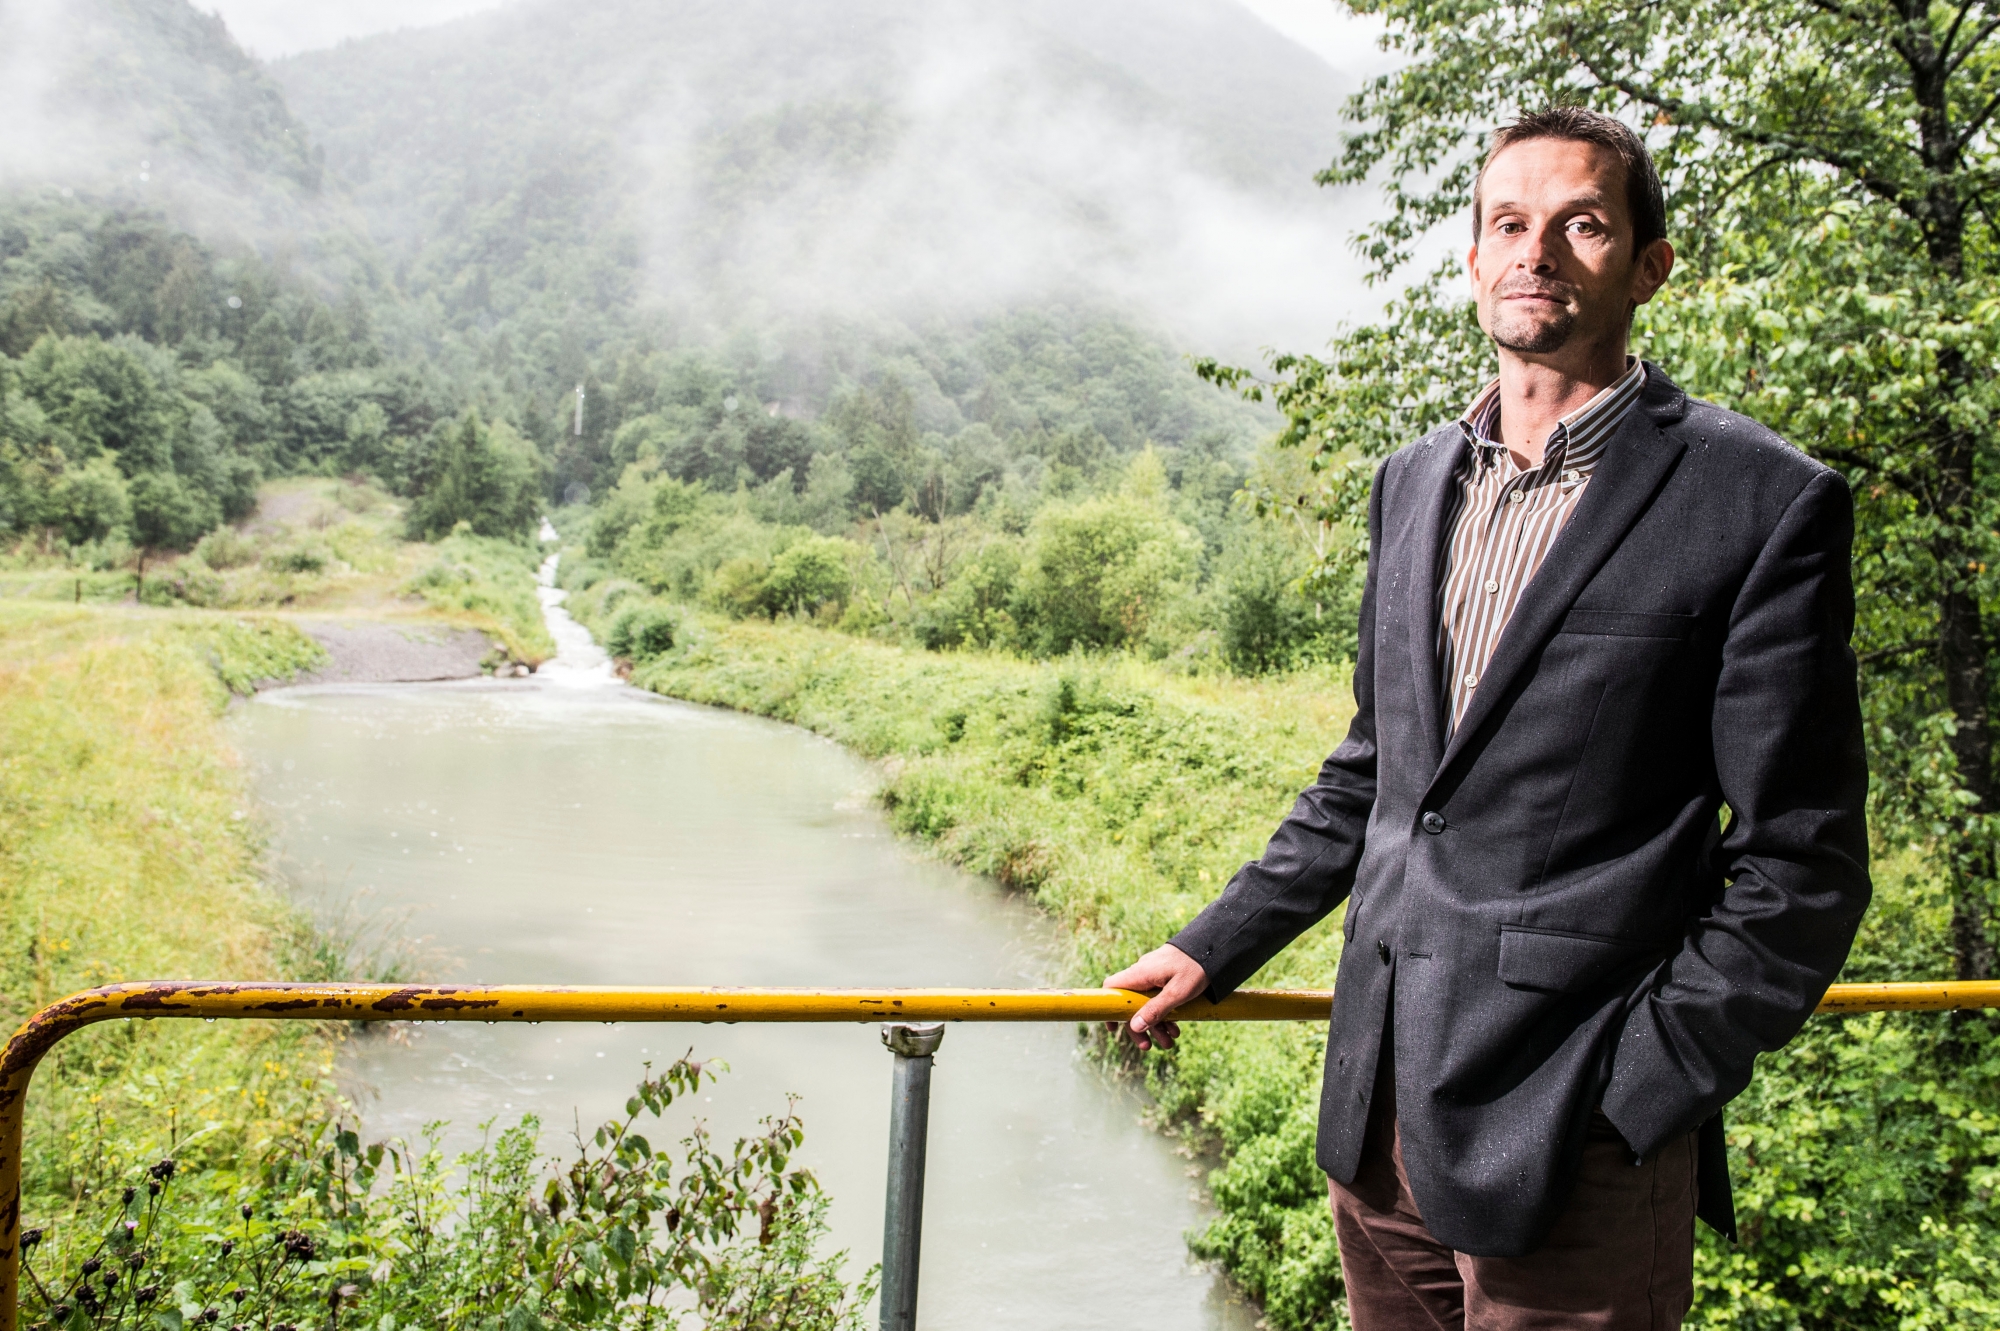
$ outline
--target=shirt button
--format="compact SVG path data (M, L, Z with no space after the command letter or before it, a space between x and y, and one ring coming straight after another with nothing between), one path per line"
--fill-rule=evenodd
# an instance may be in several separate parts
M1377 952L1380 960L1385 966L1391 963L1391 952L1386 942L1378 940L1377 947Z
M1471 689L1476 687L1477 675L1469 673L1463 677L1463 683L1464 687Z
M1421 825L1426 832L1433 835L1439 834L1446 829L1447 825L1445 818L1439 813L1435 811L1429 811L1422 814Z
M1497 580L1488 579L1484 584L1484 590L1489 594L1497 594L1499 587Z
M1517 504L1525 502L1526 496L1524 490L1516 489L1509 493L1509 502Z

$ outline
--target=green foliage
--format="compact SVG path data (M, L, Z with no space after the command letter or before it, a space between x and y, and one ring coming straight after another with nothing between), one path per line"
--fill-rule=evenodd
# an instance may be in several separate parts
M666 607L647 604L632 604L611 619L609 629L605 636L605 649L615 658L642 662L672 649L680 632L680 617Z
M435 541L462 524L481 537L525 537L539 512L541 484L539 459L525 442L504 422L486 426L475 412L468 412L455 428L441 431L423 462L408 517L411 537Z
M24 1235L28 1324L94 1331L171 1331L232 1318L232 1325L309 1325L321 1317L367 1327L433 1326L445 1331L513 1331L550 1327L672 1331L692 1313L710 1331L774 1327L837 1331L859 1328L874 1278L850 1290L839 1274L845 1254L818 1255L827 1201L811 1174L790 1164L804 1134L795 1112L763 1120L762 1131L722 1149L698 1123L674 1152L638 1131L642 1114L656 1118L715 1079L712 1068L684 1058L640 1083L624 1111L546 1173L535 1158L540 1125L531 1116L448 1165L435 1145L367 1144L342 1124L328 1123L277 1145L252 1169L190 1166L174 1156L118 1169L83 1161L78 1200Z
M1042 510L1031 529L1030 555L1015 597L1016 616L1040 652L1056 656L1076 648L1113 648L1142 643L1170 600L1186 594L1201 555L1196 540L1156 503L1130 493Z
M191 487L171 473L145 472L133 478L130 488L131 525L134 541L143 547L162 550L187 550L220 521L220 509L214 498Z
M863 552L846 540L810 535L780 551L772 561L769 573L763 578L762 603L774 613L809 614L831 604L843 602L853 588L853 578L848 568Z

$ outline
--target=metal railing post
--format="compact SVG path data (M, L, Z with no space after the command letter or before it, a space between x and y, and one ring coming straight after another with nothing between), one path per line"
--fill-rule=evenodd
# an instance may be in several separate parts
M932 1058L944 1035L943 1023L914 1024L896 1023L882 1026L881 1037L894 1056L894 1065L880 1298L881 1331L914 1331L916 1319Z

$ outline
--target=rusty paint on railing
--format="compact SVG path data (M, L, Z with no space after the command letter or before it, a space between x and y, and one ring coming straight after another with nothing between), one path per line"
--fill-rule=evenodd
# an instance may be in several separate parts
M1081 1022L1121 1020L1140 1009L1146 996L1119 990L672 988L267 983L171 981L111 985L71 995L30 1017L0 1052L0 1274L0 1331L17 1331L22 1148L27 1094L35 1068L57 1042L85 1026L109 1020L170 1018L370 1021L587 1022L873 1022L880 1021ZM1820 1013L1843 1014L1890 1010L1926 1011L2000 1007L2000 981L1834 985L1819 1004ZM1256 1021L1325 1020L1331 1012L1331 990L1244 991L1215 1004L1199 999L1173 1014L1178 1021Z

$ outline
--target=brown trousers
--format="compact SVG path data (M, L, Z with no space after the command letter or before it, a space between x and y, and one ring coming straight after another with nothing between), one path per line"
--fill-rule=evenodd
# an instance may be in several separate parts
M1640 1166L1606 1116L1595 1114L1576 1193L1541 1248L1523 1258L1472 1257L1446 1248L1429 1235L1409 1188L1395 1115L1394 1080L1385 1049L1357 1177L1351 1185L1328 1182L1354 1331L1673 1331L1691 1307L1696 1154L1693 1136L1671 1144Z

